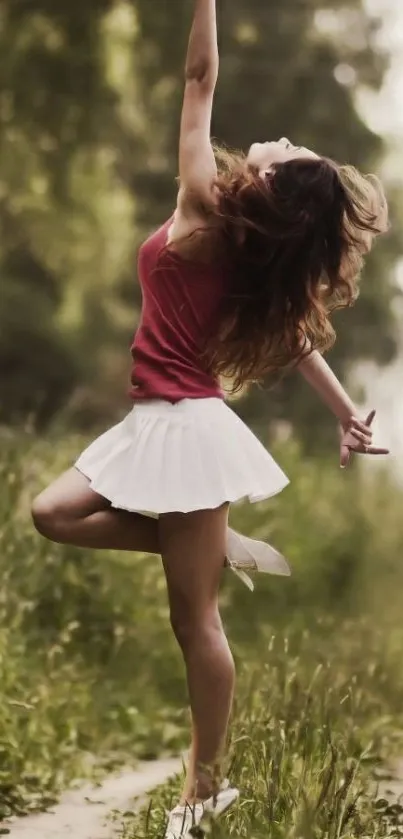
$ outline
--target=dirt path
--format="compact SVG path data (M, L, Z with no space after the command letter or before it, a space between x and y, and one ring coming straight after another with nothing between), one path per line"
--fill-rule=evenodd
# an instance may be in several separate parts
M390 777L386 780L381 780L377 782L377 794L378 798L384 798L393 803L402 803L403 799L403 759L393 762L390 768Z
M50 812L23 817L7 824L11 839L73 839L113 839L117 836L119 825L114 826L110 818L114 810L124 811L133 808L133 798L145 794L164 781L170 776L181 770L182 758L140 763L135 770L127 770L115 776L109 777L101 786L87 785L77 790L66 792Z
M116 839L119 831L119 820L114 824L111 817L114 811L125 811L133 808L133 799L144 795L182 769L182 758L140 763L135 770L126 770L105 780L101 785L95 786L89 783L78 790L66 792L62 797L60 802L50 812L28 816L7 823L11 839L79 839ZM403 798L403 761L398 761L391 770L391 779L377 782L378 797L382 796L393 802Z

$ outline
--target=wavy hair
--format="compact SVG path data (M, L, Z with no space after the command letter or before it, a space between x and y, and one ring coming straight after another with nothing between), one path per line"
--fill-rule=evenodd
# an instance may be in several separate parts
M229 290L222 300L217 319L206 345L205 360L210 371L231 381L233 394L252 381L260 381L268 374L288 369L313 350L325 351L334 343L335 333L330 321L331 311L352 305L358 296L358 282L365 254L370 251L374 237L388 230L388 207L382 185L375 175L362 175L354 166L340 165L325 157L295 159L274 165L264 178L248 164L245 155L215 148L218 174L215 186L217 198L215 205L206 211L213 231L219 229L218 244L228 260L231 280ZM197 237L192 245L192 259L196 256L203 240Z

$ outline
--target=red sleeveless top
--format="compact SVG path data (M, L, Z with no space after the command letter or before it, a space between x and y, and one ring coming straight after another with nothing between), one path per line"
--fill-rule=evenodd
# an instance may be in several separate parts
M226 290L229 273L223 265L209 265L186 260L176 253L161 251L167 243L168 232L173 219L171 218L139 247L138 272L142 293L142 309L140 321L131 349L133 361L130 395L134 400L153 399L164 399L174 404L184 398L224 397L223 392L217 380L203 369L201 358L207 335L211 331L220 301Z

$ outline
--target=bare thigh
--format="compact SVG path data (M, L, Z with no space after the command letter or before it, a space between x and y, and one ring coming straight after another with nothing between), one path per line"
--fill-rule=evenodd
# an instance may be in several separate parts
M229 504L216 509L196 511L184 514L180 513L173 513L162 515L159 520L159 539L163 564L167 582L172 624L176 634L186 633L204 621L208 613L216 616L219 586L226 552L226 539Z
M32 514L35 527L41 535L55 542L85 548L131 551L138 551L159 554L160 550L158 538L158 523L155 519L132 512L113 508L108 500L91 489L87 478L73 467L58 478L33 501Z
M110 507L110 502L90 488L89 480L75 468L71 468L62 474L37 496L33 504L33 516L44 517L48 515L62 515L67 518L84 518L92 514Z
M161 535L164 543L164 565L173 613L178 614L177 604L195 596L200 603L207 601L207 592L218 591L220 571L225 563L228 504L216 510L196 511L188 514L176 513L165 514L158 520L137 513L113 508L108 500L91 489L87 478L75 468L70 468L37 496L32 505L32 514L35 526L40 533L53 541L75 545L79 547L162 553Z

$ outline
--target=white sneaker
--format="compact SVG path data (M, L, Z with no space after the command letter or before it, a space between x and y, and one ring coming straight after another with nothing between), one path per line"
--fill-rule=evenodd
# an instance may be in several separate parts
M177 805L168 815L168 821L163 839L183 839L190 836L191 829L201 824L203 818L207 813L215 817L225 812L235 801L239 796L239 790L235 788L230 787L228 779L225 779L216 795L209 798L202 802L194 804Z
M229 528L227 538L227 555L225 564L238 576L252 592L254 589L254 585L246 570L257 571L271 574L289 576L291 572L290 566L282 554L281 554L274 548L270 544L244 536Z

